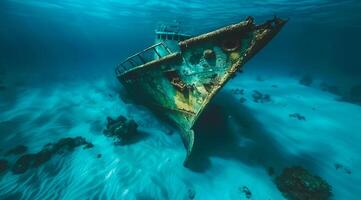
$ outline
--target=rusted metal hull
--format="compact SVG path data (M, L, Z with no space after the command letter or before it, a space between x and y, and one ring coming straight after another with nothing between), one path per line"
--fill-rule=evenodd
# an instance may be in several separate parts
M187 150L187 156L185 162L189 159L193 148L194 140L194 133L193 128L197 120L214 96L231 78L235 76L237 71L241 71L244 64L247 61L268 43L280 30L287 21L276 18L272 19L261 25L255 25L251 17L244 21L237 24L225 27L218 30L185 40L179 43L179 52L172 53L159 59L144 64L117 74L119 80L135 98L140 99L149 107L165 116L177 126L179 127L184 144Z

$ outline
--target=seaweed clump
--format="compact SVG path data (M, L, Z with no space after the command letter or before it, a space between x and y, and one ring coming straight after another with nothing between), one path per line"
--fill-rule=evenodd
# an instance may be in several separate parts
M310 174L307 170L301 167L292 167L284 169L281 175L276 178L276 182L278 189L283 193L284 197L290 200L326 200L330 198L332 194L332 189L330 185L324 180L321 177Z
M138 131L137 132L138 124L133 120L129 120L125 117L124 116L120 116L116 119L112 119L111 117L107 117L107 123L108 121L106 128L103 133L107 136L113 138L117 141L114 142L117 144L124 144L128 141L132 139L136 136Z
M36 168L40 166L51 159L54 155L59 154L61 154L72 151L77 147L84 145L83 149L92 148L93 144L89 142L87 142L85 138L78 136L80 137L70 138L63 138L58 141L59 142L54 143L50 143L44 146L42 150L37 153L30 154L26 154L17 159L17 160L12 168L12 172L15 174L21 174L32 168Z

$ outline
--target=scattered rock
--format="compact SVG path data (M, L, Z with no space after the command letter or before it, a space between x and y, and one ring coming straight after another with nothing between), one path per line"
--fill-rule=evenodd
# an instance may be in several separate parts
M253 101L257 103L266 103L271 101L271 98L269 94L263 94L260 92L256 90L254 90L253 93L252 98L253 96Z
M193 200L195 198L196 194L195 190L191 189L188 189L188 198L191 200Z
M26 153L27 149L28 149L27 146L21 145L19 145L9 150L5 153L5 156L14 155L20 155Z
M243 193L244 193L246 198L249 199L252 197L252 193L248 187L246 186L242 186L244 187L240 187L239 190Z
M97 158L101 158L102 156L102 154L98 154L97 157Z
M244 89L235 88L237 89L232 89L231 92L236 95L244 95Z
M337 163L334 164L336 170L341 170L348 174L351 174L352 173L351 170L350 170L341 164Z
M129 120L123 116L120 116L115 120L110 117L107 117L108 124L107 125L105 130L104 131L104 135L114 138L116 140L115 143L118 144L125 144L127 140L130 140L137 135L137 130L138 124L133 120Z
M277 85L271 85L271 87L275 88L279 88L278 87Z
M1 174L7 170L8 168L8 161L7 161L3 159L1 159L0 162L0 174Z
M289 114L290 119L291 118L294 118L301 121L305 121L306 119L306 118L298 113L293 113L295 114Z
M44 146L42 150L37 153L31 154L26 154L17 159L13 167L12 168L12 172L15 174L20 174L24 173L29 169L38 167L48 161L56 154L64 154L62 153L73 151L76 147L84 145L89 148L93 146L94 145L90 143L85 140L85 138L81 137L76 137L74 138L65 138L61 139L57 142L54 145L53 143L49 143Z
M292 200L326 200L330 198L332 194L332 189L330 185L324 180L321 177L310 174L307 170L301 167L292 167L284 169L281 175L277 177L275 181L279 190L280 190L285 198Z
M303 75L299 81L299 83L306 86L310 86L313 82L313 80L311 76L309 75L304 75L304 77Z

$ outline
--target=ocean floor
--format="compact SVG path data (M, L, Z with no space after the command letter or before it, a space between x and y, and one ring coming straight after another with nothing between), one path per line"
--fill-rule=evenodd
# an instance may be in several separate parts
M299 84L298 78L281 75L271 75L260 78L256 73L245 73L239 75L222 89L200 120L194 156L189 168L182 167L186 152L176 130L160 120L147 109L141 106L133 104L126 96L120 84L100 78L86 81L70 81L44 86L29 86L25 84L14 84L0 89L0 159L5 158L11 165L16 159L16 155L4 156L6 151L18 145L27 145L29 153L37 153L49 142L55 142L62 138L81 136L94 145L91 149L76 148L71 152L55 156L47 162L22 174L13 174L10 169L0 175L0 199L158 199L248 199L242 189L245 185L252 193L250 199L263 200L276 200L283 199L273 180L286 167L299 165L320 176L332 186L334 199L357 200L361 195L361 106L336 100L337 96L314 87L309 87ZM121 115L134 120L139 124L139 135L132 143L125 145L115 145L113 140L103 134L107 116L116 117Z

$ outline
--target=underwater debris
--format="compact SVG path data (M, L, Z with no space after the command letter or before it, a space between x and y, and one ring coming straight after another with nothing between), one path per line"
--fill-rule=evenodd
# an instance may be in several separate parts
M188 189L188 198L191 200L193 200L194 199L196 195L196 191L192 189Z
M84 145L84 149L93 147L93 143L87 142L85 138L78 136L79 137L71 138L63 138L54 144L50 143L46 144L40 152L33 154L26 154L17 159L13 167L12 168L12 172L15 174L21 174L32 168L36 168L48 161L56 154L63 154L63 153L72 151L77 147Z
M26 153L27 149L28 149L27 146L23 145L19 145L9 150L5 153L5 156L14 155L20 155Z
M263 94L260 92L256 90L254 90L252 95L253 99L254 102L259 103L266 103L271 101L271 98L269 94Z
M337 163L334 164L336 170L341 170L348 174L351 174L352 173L351 170L350 170L341 164Z
M4 172L8 169L8 161L3 159L1 159L0 162L0 174Z
M294 114L289 114L290 119L291 118L294 118L299 120L302 121L306 121L306 118L300 114L298 113L292 113Z
M106 128L103 132L106 136L114 138L116 140L116 144L124 144L129 140L134 137L137 133L138 124L133 120L129 120L125 117L124 116L120 116L115 120L110 117L107 117L107 123L108 121Z
M313 78L309 75L304 75L304 77L303 75L299 81L299 83L306 86L310 86L313 82Z
M329 199L332 195L332 187L324 180L321 177L310 174L307 170L301 167L297 166L296 167L292 167L284 169L281 175L277 177L275 181L278 188L282 193L284 197L290 200L325 200Z
M250 199L252 197L252 193L248 187L246 186L242 186L244 187L240 187L239 190L240 191L246 195L244 196L248 199Z

